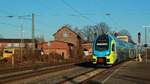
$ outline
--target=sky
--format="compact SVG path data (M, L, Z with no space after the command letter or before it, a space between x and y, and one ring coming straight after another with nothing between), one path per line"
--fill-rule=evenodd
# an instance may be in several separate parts
M0 0L0 36L6 38L20 38L21 36L24 38L31 38L32 32L31 33L32 27L32 21L31 16L33 12L35 15L35 33L36 37L41 36L43 35L47 42L48 41L53 40L53 34L60 28L64 25L66 24L70 24L73 28L77 27L81 29L85 26L88 25L94 25L101 22L104 22L108 24L112 31L119 31L123 29L125 29L129 31L132 37L135 42L137 41L137 33L141 31L142 38L142 42L144 42L144 39L145 31L143 26L150 26L150 0ZM150 32L150 28L147 28L147 31ZM150 40L150 35L148 32L148 36ZM108 13L111 15L106 15ZM9 16L14 16L12 17L7 17ZM18 17L23 16L20 18ZM148 42L150 43L149 39Z

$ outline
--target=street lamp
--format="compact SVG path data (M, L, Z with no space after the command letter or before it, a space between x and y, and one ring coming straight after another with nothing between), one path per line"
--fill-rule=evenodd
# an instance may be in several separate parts
M144 29L145 27L145 45L144 43L146 57L146 64L147 62L147 49L148 45L147 42L147 28L150 28L150 26L143 26Z

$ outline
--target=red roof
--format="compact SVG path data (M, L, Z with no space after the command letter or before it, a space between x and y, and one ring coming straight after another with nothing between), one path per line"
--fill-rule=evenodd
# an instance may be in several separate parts
M67 49L69 47L68 44L69 43L58 41L52 41L50 45L50 49Z
M72 30L68 27L66 26L64 26L62 27L55 33L52 35L56 35L56 33L57 33L63 29L65 29L63 28L67 29L77 35L79 35L77 33Z

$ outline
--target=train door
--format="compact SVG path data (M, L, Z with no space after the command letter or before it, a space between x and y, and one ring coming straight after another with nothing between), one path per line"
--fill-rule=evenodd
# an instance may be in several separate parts
M116 50L116 44L114 43L112 43L111 48L111 63L114 63L115 62L117 57Z

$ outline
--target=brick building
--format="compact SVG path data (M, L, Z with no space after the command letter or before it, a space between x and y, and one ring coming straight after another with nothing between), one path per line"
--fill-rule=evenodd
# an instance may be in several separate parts
M54 35L54 41L51 42L50 50L52 49L51 53L53 51L57 51L55 52L60 54L61 56L63 52L64 58L68 58L70 58L68 57L77 58L81 56L81 50L82 52L81 47L81 38L76 32L72 31L69 27L65 26L64 26L58 30Z
M51 53L56 53L61 56L62 56L63 59L67 59L71 58L72 55L73 57L74 52L73 52L75 49L73 45L73 44L61 41L58 41L54 40L56 41L51 41L50 50Z

